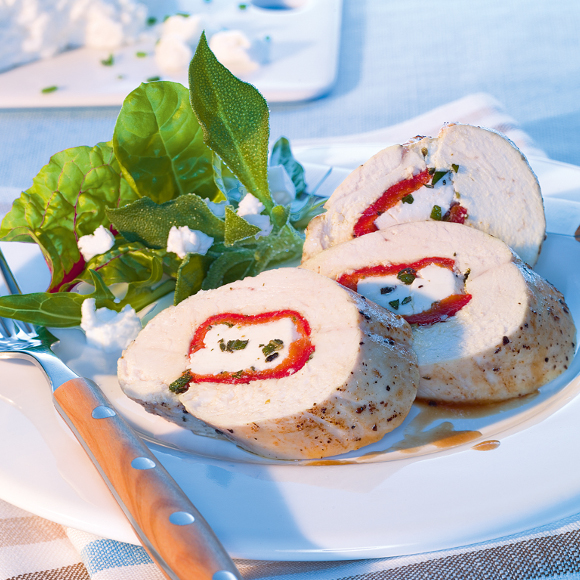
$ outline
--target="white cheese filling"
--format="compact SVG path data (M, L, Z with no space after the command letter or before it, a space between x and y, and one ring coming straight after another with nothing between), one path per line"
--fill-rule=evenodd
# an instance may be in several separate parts
M253 369L260 371L276 367L284 361L288 354L290 344L300 337L295 325L290 318L285 317L278 320L261 324L229 326L225 324L218 324L212 327L207 333L204 340L205 348L201 349L190 355L190 369L194 374L207 375L216 375L222 372L237 372L243 370ZM275 340L278 349L266 355L262 349ZM247 342L243 348L238 347ZM281 345L277 341L283 341Z
M454 294L459 294L463 292L464 284L463 277L446 268L435 265L430 265L417 271L417 276L411 285L406 285L394 275L370 277L361 280L357 286L357 292L388 310L400 315L409 315L421 313L429 309L434 303Z
M374 222L378 229L385 229L391 226L403 223L428 220L435 205L441 207L441 216L445 215L455 198L455 193L450 171L432 187L423 186L411 194L412 198L412 202L400 201L379 217ZM411 201L409 197L407 201Z

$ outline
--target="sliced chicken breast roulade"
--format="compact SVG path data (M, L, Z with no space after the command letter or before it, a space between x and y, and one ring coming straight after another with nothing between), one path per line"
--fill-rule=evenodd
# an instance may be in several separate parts
M202 292L162 312L150 322L125 352L118 365L118 377L124 392L147 409L199 434L219 434L256 453L275 458L319 458L354 450L380 439L404 420L414 400L419 377L416 356L411 347L411 331L408 323L327 278L303 269L286 268L271 271L206 292Z
M501 241L477 230L456 223L416 222L395 226L333 247L304 262L301 266L334 279L403 317L413 326L414 348L418 356L421 378L417 397L436 401L486 403L521 396L534 391L563 372L575 354L575 325L561 293L527 266Z
M325 205L326 213L316 217L309 223L303 254L305 260L334 245L401 223L430 220L462 223L488 233L503 240L527 263L533 266L537 260L545 234L544 208L538 181L525 158L512 142L495 131L468 125L450 124L443 127L436 138L417 138L411 142L386 148L351 173L335 191Z

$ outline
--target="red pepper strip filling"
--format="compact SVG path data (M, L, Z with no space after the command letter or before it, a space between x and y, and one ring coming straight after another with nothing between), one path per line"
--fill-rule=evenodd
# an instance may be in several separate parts
M431 265L437 265L452 270L455 265L455 261L449 258L435 257L430 257L408 264L401 264L381 265L362 268L351 273L341 275L337 280L342 285L356 292L359 281L365 278L383 276L396 274L404 269L411 269L416 271Z
M405 320L411 324L424 325L430 325L439 322L441 322L454 315L470 301L472 297L470 294L455 294L447 297L436 303L429 309L420 313L409 315L404 315Z
M258 371L259 370L246 369L236 372L225 372L217 374L200 375L192 372L192 383L210 382L217 383L237 384L248 383L255 380L276 379L291 375L299 371L308 361L315 349L310 340L311 329L307 320L297 312L292 310L282 310L253 315L246 315L231 313L223 313L210 317L196 329L190 347L190 355L205 347L205 336L212 326L220 324L238 325L245 326L263 324L286 318L291 318L300 337L289 345L287 355L283 361L275 367Z
M432 177L429 173L428 169L425 170L409 179L400 182L390 187L372 204L365 210L355 225L353 232L354 237L358 237L379 230L374 223L379 216L387 211L406 196L412 193L430 181Z
M365 278L399 274L402 269L409 269L415 272L430 265L435 265L453 270L455 263L453 259L438 257L430 257L408 264L381 265L363 268L350 273L341 275L337 280L342 285L356 292L359 281ZM454 315L470 301L472 297L470 294L455 294L447 297L436 303L429 309L420 313L401 316L411 324L428 325L443 321Z

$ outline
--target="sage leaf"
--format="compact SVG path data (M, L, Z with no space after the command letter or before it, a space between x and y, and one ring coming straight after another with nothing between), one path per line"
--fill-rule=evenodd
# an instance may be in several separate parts
M107 210L107 216L127 241L141 243L151 248L162 249L166 248L170 229L174 226L186 226L193 230L198 230L218 240L223 240L226 226L224 222L213 214L203 199L195 194L187 194L159 205L146 196L122 208Z
M261 231L260 228L251 224L242 217L237 215L229 206L227 206L225 216L225 235L224 242L226 246L231 246L241 240L254 237Z
M267 103L255 87L238 79L225 67L219 62L208 46L206 36L203 32L189 68L189 83L191 104L203 130L204 142L219 155L248 191L261 201L269 212L274 207L269 190L267 172L268 161L269 115Z

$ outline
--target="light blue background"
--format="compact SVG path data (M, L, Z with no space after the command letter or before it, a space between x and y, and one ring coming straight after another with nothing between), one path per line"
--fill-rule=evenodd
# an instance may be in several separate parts
M580 165L580 2L573 0L550 2L543 0L438 0L344 0L342 37L337 84L327 96L312 102L271 105L271 134L274 139L283 134L291 139L342 135L372 130L399 122L471 93L487 92L503 103L507 111L551 158ZM94 144L111 138L118 107L71 109L16 109L0 111L0 186L28 188L33 177L53 153L68 147Z

